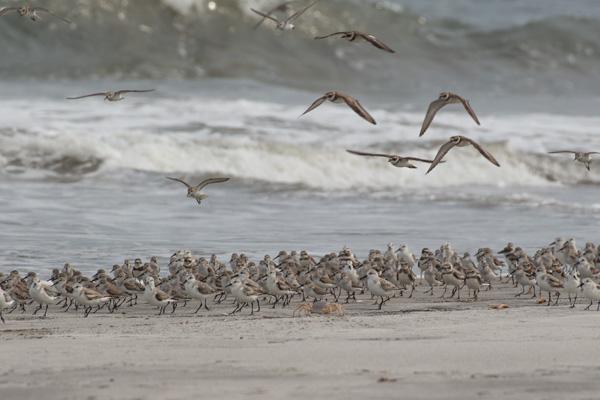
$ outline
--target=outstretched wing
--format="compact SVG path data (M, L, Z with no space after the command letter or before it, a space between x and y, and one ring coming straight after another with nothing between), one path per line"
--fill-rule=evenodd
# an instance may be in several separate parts
M3 16L13 11L17 11L19 9L16 7L2 7L4 8L0 9L0 16Z
M147 90L120 90L115 93L118 94L135 93L139 93L152 92L156 90L154 89L149 89Z
M105 92L97 92L99 93L94 93L76 97L68 97L65 99L73 100L85 98L99 96L106 96L107 93Z
M413 161L421 162L426 163L433 163L433 160L424 159L415 157L404 157L406 160ZM443 161L440 162L443 163Z
M315 1L303 9L296 12L286 19L286 22L292 22L297 19L302 15L309 9L315 5L319 0L315 0Z
M456 143L451 140L441 146L438 152L430 166L426 174L428 174L439 164L440 164L442 160L445 156L452 148L456 146Z
M477 117L468 100L465 99L459 96L457 96L460 101L468 113L477 124L480 125L480 122Z
M574 151L565 150L562 150L558 151L551 151L547 153L549 154L575 154L578 152Z
M278 24L279 24L279 21L270 15L254 9L252 7L250 10L255 13L263 17L263 21L265 18L273 21Z
M362 37L371 44L375 47L390 53L394 53L396 52L376 37L374 35L368 34L361 34Z
M270 16L276 12L284 12L288 10L289 6L289 5L293 3L293 1L288 1L283 3L282 3L274 7L266 13L264 13ZM254 26L254 30L260 27L264 22L266 18L267 17L264 17L260 19L260 21Z
M70 24L71 22L71 21L65 18L55 14L49 10L43 7L34 7L34 11L40 11L48 14L56 18L61 20L66 23Z
M230 180L230 178L210 178L203 181L195 187L198 190L200 190L207 186L211 184L226 182Z
M500 165L493 155L484 149L481 145L474 141L468 138L464 138L464 140L468 141L471 145L477 149L479 153L485 157L490 162L498 167L500 167Z
M318 36L313 39L317 40L324 39L339 35L343 35L348 33L350 32L337 32L322 36Z
M438 100L433 101L429 106L424 120L422 126L420 133L420 137L424 135L424 134L431 124L437 112L449 103L445 100L441 99L436 99Z
M343 95L345 96L341 96L347 105L355 111L356 113L369 122L375 125L377 124L373 117L369 114L359 101L352 97L347 95Z
M327 97L326 95L324 96L323 96L314 101L305 112L300 115L302 116L310 112L315 109L321 105L326 101Z
M167 179L184 184L187 188L191 188L191 185L190 185L186 182L181 179L177 178L167 177Z
M378 153L373 153L363 152L351 150L345 150L349 153L361 156L365 156L380 157L392 158L396 156L393 155Z

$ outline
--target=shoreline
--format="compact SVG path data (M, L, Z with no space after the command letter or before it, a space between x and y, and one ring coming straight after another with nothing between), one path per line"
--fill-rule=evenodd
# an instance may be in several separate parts
M233 310L230 299L194 316L195 303L179 308L174 315L157 316L157 310L142 303L132 308L125 307L111 315L105 309L84 319L81 314L57 312L58 307L51 307L47 319L34 318L29 314L6 314L6 324L0 326L0 391L5 399L101 399L147 399L238 398L327 397L332 399L397 397L438 399L491 398L594 398L600 386L600 370L596 361L600 355L597 330L600 313L582 311L586 304L580 301L575 310L569 309L565 300L558 306L537 305L535 300L514 298L518 290L500 283L489 292L480 292L480 301L442 301L436 296L423 295L423 286L418 286L413 299L394 298L379 311L372 305L368 295L357 296L361 303L347 305L345 316L327 316L291 317L299 302L296 298L289 307L272 309L264 303L261 312L250 317L248 310L232 316L224 315ZM491 311L488 305L506 303L511 308Z

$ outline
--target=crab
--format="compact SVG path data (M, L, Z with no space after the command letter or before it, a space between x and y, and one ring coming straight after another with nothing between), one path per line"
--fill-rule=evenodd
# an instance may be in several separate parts
M322 301L319 301L311 304L309 303L301 303L294 311L293 316L295 317L297 312L299 316L306 316L310 315L314 313L318 314L327 315L331 314L339 316L344 316L344 307L340 304L333 304Z

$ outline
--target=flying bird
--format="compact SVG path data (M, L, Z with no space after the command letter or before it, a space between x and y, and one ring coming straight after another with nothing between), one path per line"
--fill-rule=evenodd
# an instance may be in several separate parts
M312 3L303 9L296 12L290 16L283 20L279 20L268 13L265 13L252 8L251 7L251 11L259 15L264 19L268 19L276 23L276 28L283 31L295 30L295 25L293 22L297 20L301 16L309 9L315 5L319 0L317 0Z
M457 147L461 147L472 146L483 156L490 162L500 168L500 165L497 161L492 154L487 151L480 145L476 142L466 137L458 135L460 136L454 136L449 139L449 141L442 145L439 150L430 167L427 172L428 175L442 160L445 156L452 148Z
M211 184L227 182L231 178L210 178L203 181L197 185L193 186L181 179L168 177L166 178L173 181L179 182L183 184L187 187L187 197L195 199L201 205L201 201L208 197L200 191L207 186Z
M363 152L351 150L346 150L347 152L352 154L361 156L378 157L383 157L388 158L388 162L394 166L400 168L407 168L416 169L417 167L410 162L412 161L428 163L432 163L434 161L415 157L404 157L397 155L386 154L374 153Z
M35 22L41 20L41 18L39 14L40 12L48 14L69 24L71 23L71 21L63 17L57 15L52 12L46 8L42 7L24 6L19 7L3 7L0 11L0 16L3 16L11 12L16 12L22 17L28 17Z
M375 47L384 51L391 53L395 53L395 51L388 46L376 37L376 36L369 34L357 31L341 31L322 36L318 36L313 39L317 40L329 38L334 36L338 36L342 39L346 39L350 42L353 42L363 40L369 43Z
M452 104L462 104L465 109L475 122L479 125L481 125L477 117L468 100L467 100L456 94L449 92L442 92L439 96L439 98L432 102L429 106L424 120L422 126L419 136L423 136L426 131L429 127L433 120L437 112L447 105Z
M336 91L332 91L327 93L323 96L313 102L309 108L300 116L302 116L310 112L321 105L326 101L329 101L335 103L341 103L343 102L362 118L375 125L377 124L373 117L372 117L360 103L359 101L352 97Z
M552 151L548 154L574 154L574 161L583 163L588 171L592 170L591 169L592 155L600 154L600 152L587 152L577 151L563 150L558 151Z
M291 4L295 2L293 1L289 1L282 3L274 7L264 14L271 16L272 14L277 13L285 13L291 9ZM254 26L254 30L260 27L264 22L267 18L268 17L262 17L258 23Z
M94 93L76 97L66 97L70 100L74 100L86 98L90 97L103 96L105 101L115 102L120 101L125 99L124 94L131 93L139 93L152 92L156 89L151 89L147 90L125 90L102 92Z

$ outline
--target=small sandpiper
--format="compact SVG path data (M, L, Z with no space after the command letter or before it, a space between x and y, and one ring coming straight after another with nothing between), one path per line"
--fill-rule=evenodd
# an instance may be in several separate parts
M3 7L0 11L0 16L3 16L11 12L16 12L22 17L27 17L36 22L42 19L39 14L40 12L48 14L56 18L61 20L66 23L70 25L71 21L63 17L57 15L52 12L48 9L43 7L25 6L19 7Z
M469 102L469 101L458 95L450 92L442 92L436 100L432 102L429 106L424 120L422 126L419 136L423 136L426 131L429 127L435 116L438 111L447 105L452 104L462 104L465 109L475 122L479 125L481 125L476 115Z
M377 124L375 120L366 110L358 100L350 96L337 91L330 91L323 96L314 101L310 106L301 116L303 116L308 113L315 109L321 105L326 101L329 101L335 103L345 103L349 107L357 114L370 123L375 125Z
M263 18L260 23L266 19L268 19L276 23L276 29L286 31L294 30L296 26L293 22L297 20L301 16L309 9L315 5L319 0L316 0L305 8L294 13L290 16L282 20L279 20L271 15L273 13L265 13L252 8L251 7L251 11L259 15Z
M589 172L591 169L592 155L600 154L600 152L585 152L579 151L563 150L558 151L552 151L548 154L574 154L574 161L579 162L585 165L586 168Z
M380 40L374 35L358 31L341 31L322 36L318 36L313 39L318 40L329 38L334 36L338 36L342 39L346 39L347 41L352 42L363 40L369 43L375 47L389 53L394 53L396 52Z
M211 184L227 182L231 178L210 178L203 181L197 185L193 186L181 179L168 177L166 178L173 181L179 182L183 184L187 187L187 197L192 198L196 200L198 204L201 204L202 200L206 199L208 196L202 193L201 190L207 186Z
M452 148L457 147L461 147L472 146L483 156L490 162L500 168L500 165L493 156L492 154L487 151L479 144L473 140L468 138L464 136L456 135L458 136L452 136L449 141L442 145L439 150L430 167L427 172L428 175L442 160L445 156Z
M399 168L406 168L415 169L417 168L411 161L427 163L431 163L434 161L426 159L414 157L405 157L397 155L378 153L374 153L364 152L352 150L346 150L347 152L355 155L373 157L383 157L388 158L388 162L392 165Z
M132 93L143 93L152 92L156 89L149 89L145 90L124 90L101 92L93 93L81 96L75 97L67 97L66 99L70 100L74 100L86 98L93 97L103 96L105 101L114 102L121 101L125 99L125 94Z

